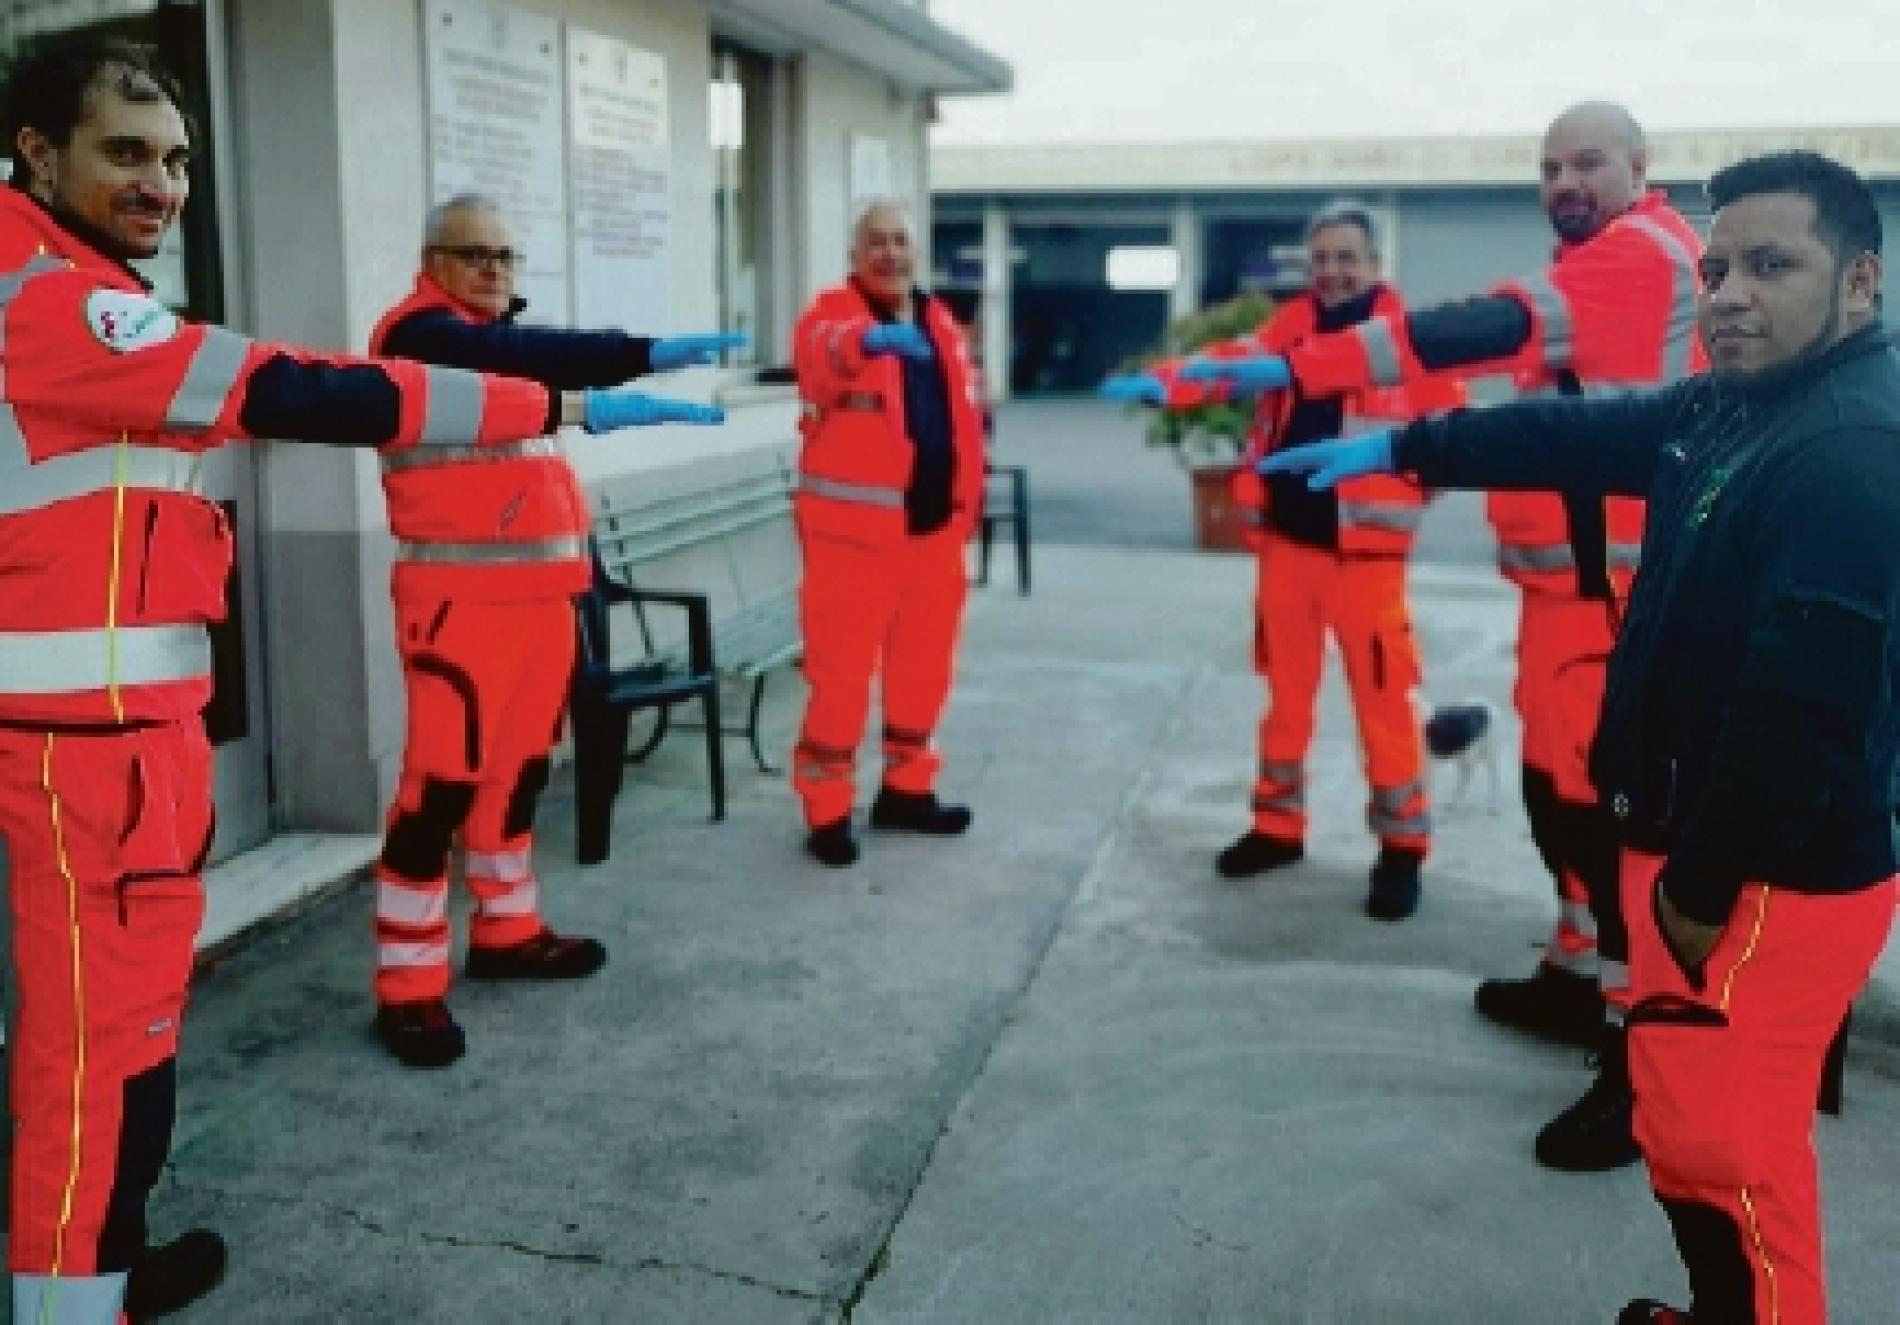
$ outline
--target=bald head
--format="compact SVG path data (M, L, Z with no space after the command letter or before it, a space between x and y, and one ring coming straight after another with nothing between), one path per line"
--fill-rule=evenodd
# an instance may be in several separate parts
M1642 128L1626 107L1609 101L1591 101L1570 107L1553 121L1543 140L1540 168L1540 197L1546 212L1561 239L1578 244L1594 236L1641 198L1646 187L1648 155Z
M892 310L898 310L913 286L915 275L915 255L912 223L907 209L895 200L879 200L868 205L858 216L852 230L851 267L854 279L873 300Z

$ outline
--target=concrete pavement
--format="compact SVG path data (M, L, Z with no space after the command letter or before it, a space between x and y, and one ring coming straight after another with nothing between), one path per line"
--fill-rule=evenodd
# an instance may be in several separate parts
M729 822L707 824L699 751L678 736L628 781L609 864L577 870L565 782L543 806L540 860L554 922L604 937L613 960L577 987L458 987L471 1055L446 1073L402 1070L368 1037L369 892L354 887L223 960L200 980L187 1037L178 1150L154 1209L159 1232L210 1218L234 1245L228 1284L182 1321L1291 1322L1607 1321L1630 1295L1683 1296L1665 1226L1635 1171L1585 1179L1544 1173L1528 1157L1531 1134L1588 1081L1579 1056L1495 1032L1470 1011L1477 977L1528 970L1553 908L1516 802L1514 730L1503 735L1496 802L1481 783L1446 808L1421 914L1397 927L1368 922L1359 909L1372 852L1342 691L1328 687L1313 766L1316 825L1305 864L1243 885L1217 879L1211 855L1243 827L1260 688L1249 667L1249 561L1113 539L1115 515L1161 530L1165 502L1187 527L1185 483L1111 410L1034 406L1006 414L1002 452L1031 464L1041 525L1034 598L1014 596L1007 567L972 607L960 687L940 740L951 758L944 791L979 811L971 837L947 844L871 835L855 870L826 872L799 854L795 807L781 780L739 771ZM1890 1322L1900 1297L1900 1152L1888 1139L1900 1105L1886 1016L1873 1017L1850 1059L1848 1116L1820 1126L1840 1322ZM1513 600L1488 571L1455 564L1421 567L1416 593L1432 694L1508 701ZM1434 515L1447 548L1482 537L1456 505ZM767 721L788 743L799 685L787 677Z

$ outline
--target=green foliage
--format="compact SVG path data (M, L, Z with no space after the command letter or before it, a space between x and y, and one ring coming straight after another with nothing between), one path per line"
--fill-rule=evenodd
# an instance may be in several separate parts
M1146 433L1147 444L1174 447L1183 463L1191 467L1232 464L1242 451L1253 416L1252 401L1208 403L1190 408L1153 411ZM1248 292L1175 321L1166 328L1161 347L1124 366L1123 371L1139 371L1160 360L1181 357L1209 345L1247 335L1263 324L1273 311L1272 300L1264 294Z

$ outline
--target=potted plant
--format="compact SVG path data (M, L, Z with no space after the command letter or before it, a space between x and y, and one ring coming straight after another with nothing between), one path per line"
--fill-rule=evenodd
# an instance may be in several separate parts
M1147 444L1170 447L1189 475L1194 516L1196 545L1210 550L1241 550L1246 547L1244 514L1234 500L1230 487L1253 417L1252 400L1220 400L1189 407L1154 411L1146 431ZM1165 330L1161 347L1126 368L1138 372L1157 361L1184 357L1212 344L1248 335L1265 322L1272 310L1272 300L1263 293L1248 292L1172 322Z

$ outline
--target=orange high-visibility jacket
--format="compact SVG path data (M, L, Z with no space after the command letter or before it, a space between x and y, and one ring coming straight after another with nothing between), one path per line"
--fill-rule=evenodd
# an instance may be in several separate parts
M1550 390L1568 378L1588 393L1665 384L1706 369L1707 360L1696 331L1697 265L1703 245L1690 225L1659 190L1650 193L1588 240L1564 247L1550 267L1527 278L1502 284L1494 293L1514 298L1529 311L1533 330L1524 344L1505 358L1447 369L1461 377L1510 373L1522 388ZM1296 376L1308 391L1413 382L1429 375L1411 347L1403 317L1380 317L1346 331L1309 340L1287 352ZM1566 512L1559 496L1541 493L1499 493L1489 496L1488 511L1499 533L1501 570L1527 590L1575 595L1579 589ZM1626 593L1639 556L1643 516L1640 501L1614 497L1606 503L1607 560L1618 595Z
M1370 475L1345 480L1337 487L1339 552L1350 555L1406 556L1415 540L1426 498L1423 489L1408 476ZM1460 381L1438 374L1395 386L1366 386L1343 392L1345 412L1341 435L1348 436L1463 405L1466 396ZM1261 397L1232 489L1235 499L1258 519L1269 501L1269 490L1252 466L1277 447L1296 403L1291 392L1269 392ZM1203 353L1212 358L1284 353L1318 333L1319 304L1310 292L1303 292L1283 302L1252 336L1207 348ZM1169 407L1196 405L1208 397L1205 389L1177 378L1183 359L1149 367L1169 387ZM1377 287L1372 316L1402 320L1405 309L1399 294L1387 285Z
M219 327L183 322L147 294L137 275L71 236L28 195L0 186L0 540L0 720L54 723L117 723L184 718L201 710L211 694L210 653L204 624L222 619L232 540L222 510L196 493L199 453L251 435L240 415L259 370L278 362L378 370L400 400L388 452L512 441L545 431L549 394L536 384L423 366L327 356L248 339Z
M889 546L906 536L905 496L912 474L914 447L905 432L902 368L895 355L866 356L860 347L863 334L879 322L867 300L852 282L820 292L794 329L794 362L803 410L799 490L795 499L800 526L812 532ZM980 401L964 335L940 300L929 299L924 327L946 378L951 407L955 468L952 525L967 535L979 516L985 462Z
M399 543L392 575L392 592L397 603L459 598L466 601L516 601L569 596L586 590L590 579L587 539L590 515L583 489L557 438L535 437L508 447L437 448L382 456L382 474L392 531ZM415 313L441 308L472 324L494 320L455 299L427 274L419 273L412 292L383 316L371 334L370 353L381 355L390 330Z

